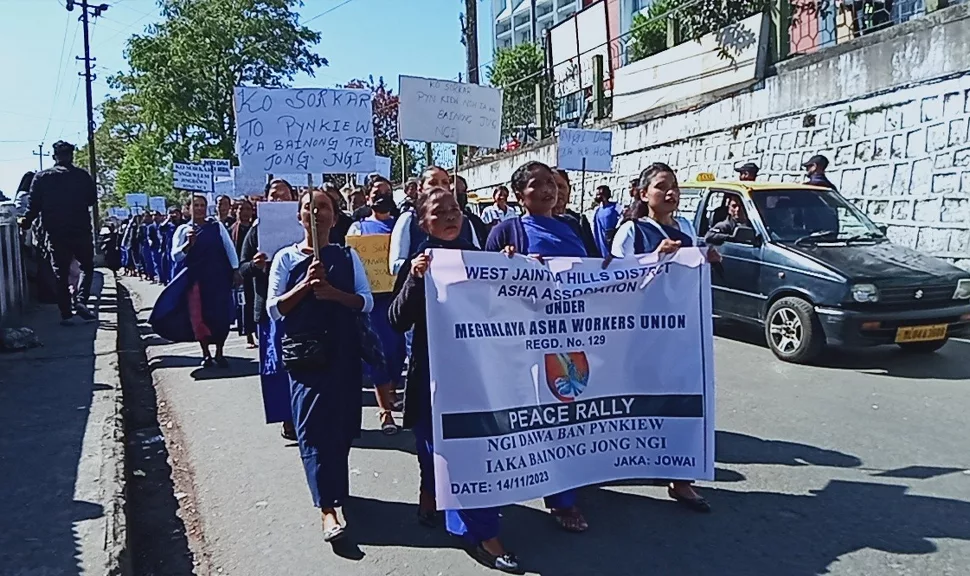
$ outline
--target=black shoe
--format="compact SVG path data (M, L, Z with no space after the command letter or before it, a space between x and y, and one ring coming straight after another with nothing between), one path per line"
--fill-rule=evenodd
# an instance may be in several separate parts
M700 496L693 498L684 497L672 488L668 488L668 496L680 504L696 512L703 513L709 513L713 510L707 500Z
M523 574L524 572L521 568L517 557L511 553L507 553L501 556L494 556L480 545L472 551L473 556L482 564L490 568L500 571L513 574Z
M87 308L84 304L80 303L75 303L74 307L76 315L85 321L91 321L96 320L96 315Z
M215 362L217 366L224 369L229 368L229 364L227 359L223 356L219 356L215 357Z
M201 367L206 368L210 368L214 366L215 364L212 358L208 357L203 359L201 363Z

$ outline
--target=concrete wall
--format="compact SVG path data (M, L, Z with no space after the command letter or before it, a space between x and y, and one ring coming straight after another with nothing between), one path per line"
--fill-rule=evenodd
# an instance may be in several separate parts
M940 256L970 270L970 5L963 4L867 37L778 64L777 73L749 91L713 102L698 101L689 111L667 110L664 115L636 125L609 126L614 132L614 173L587 175L585 209L595 185L606 183L618 193L643 168L656 160L672 164L683 182L702 172L713 172L722 178L734 178L733 165L752 160L762 167L761 181L802 181L801 163L815 152L825 154L832 162L828 175L843 193L878 222L888 224L892 240ZM474 191L507 182L515 168L529 159L555 164L555 143L550 139L511 154L481 160L460 169ZM582 185L579 173L573 176L573 204L579 208Z

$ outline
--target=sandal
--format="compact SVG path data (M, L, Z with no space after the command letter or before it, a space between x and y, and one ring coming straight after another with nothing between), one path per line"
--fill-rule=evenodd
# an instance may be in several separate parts
M524 572L520 567L517 557L513 554L508 552L501 556L496 556L485 550L480 543L471 553L475 559L487 567L504 572L514 574L524 574Z
M381 421L381 430L384 435L391 436L398 434L401 430L394 421L392 411L382 411L378 414Z
M694 498L687 497L682 495L674 489L668 486L668 496L677 502L687 507L696 512L703 513L707 513L711 512L712 508L705 498L698 496Z
M341 539L345 534L345 526L338 524L324 530L324 542L331 543Z
M280 433L281 437L289 441L296 441L298 440L294 426L290 423L284 422L281 427Z
M559 526L565 531L573 533L581 533L587 531L589 526L581 512L576 506L568 509L556 509L549 511Z

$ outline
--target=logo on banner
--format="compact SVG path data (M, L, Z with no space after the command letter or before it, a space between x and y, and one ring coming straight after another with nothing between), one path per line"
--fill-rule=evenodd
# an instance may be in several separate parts
M571 352L567 353L556 353L546 354L544 358L545 366L546 381L552 394L560 401L566 403L575 401L586 389L589 378L589 365L585 352Z

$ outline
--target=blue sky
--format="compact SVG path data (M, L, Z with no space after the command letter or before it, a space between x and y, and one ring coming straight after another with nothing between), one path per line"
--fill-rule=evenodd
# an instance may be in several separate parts
M0 0L4 15L0 22L0 51L6 86L0 92L0 189L11 197L24 172L39 168L38 144L44 142L44 167L51 166L50 145L61 138L81 146L86 139L84 83L77 74L84 69L75 57L83 52L82 34L78 20L79 8L67 13L64 0ZM465 49L460 43L459 11L463 11L464 0L306 0L299 12L307 25L323 34L316 50L331 63L317 72L316 78L300 77L295 86L332 86L356 77L381 76L396 88L398 74L454 79L465 69ZM126 66L123 54L126 40L159 19L155 0L99 0L111 6L104 16L94 21L91 30L92 55L97 58L93 91L96 104L110 91L105 79Z

